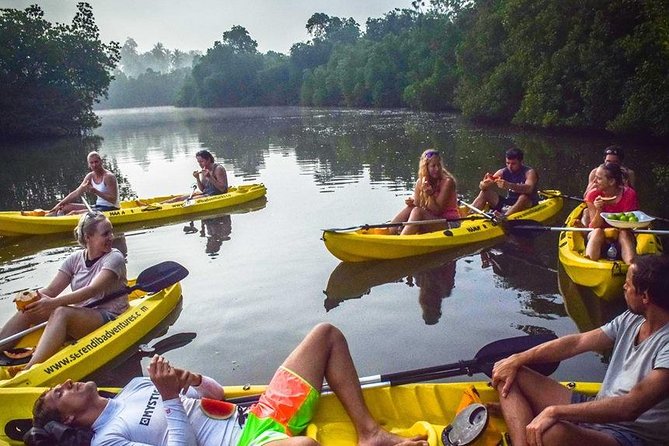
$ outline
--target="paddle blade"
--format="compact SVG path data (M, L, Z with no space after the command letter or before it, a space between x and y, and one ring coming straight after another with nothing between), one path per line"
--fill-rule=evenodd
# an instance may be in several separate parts
M485 374L491 376L494 363L513 354L522 352L539 345L558 338L554 334L550 333L544 334L523 336L499 340L488 344L478 351L474 360L475 364L472 368ZM534 370L547 376L553 373L557 368L560 363L552 363L548 364L534 364L529 367Z
M190 272L184 267L175 261L165 261L148 268L140 273L137 278L136 283L131 289L139 289L146 292L155 293L178 282L187 276Z

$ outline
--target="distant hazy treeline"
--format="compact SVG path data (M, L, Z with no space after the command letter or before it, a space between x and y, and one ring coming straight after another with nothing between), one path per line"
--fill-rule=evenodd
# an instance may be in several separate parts
M233 27L198 60L177 97L176 105L214 107L297 104L321 106L376 107L408 107L425 110L460 110L469 118L545 128L604 129L620 133L640 133L669 137L669 3L665 0L559 0L432 0L427 10L415 9L394 10L379 18L367 19L364 34L354 20L314 13L306 25L311 41L293 44L289 55L256 52L256 43L243 27Z
M257 43L241 25L232 27L202 55L169 50L158 44L150 51L140 55L132 38L121 48L118 44L103 45L99 40L90 8L84 3L71 28L56 28L63 36L41 32L45 26L38 7L24 17L14 10L0 10L1 63L10 69L0 70L0 136L7 120L13 126L49 124L51 129L63 127L68 134L98 124L91 110L93 99L110 95L99 107L127 107L174 104L179 106L216 107L267 105L297 105L363 107L407 107L423 110L458 110L471 119L545 128L591 129L669 137L669 3L665 0L415 0L411 9L396 9L379 18L369 18L363 28L351 18L333 17L316 12L305 25L311 40L294 44L288 54L257 52ZM86 35L95 59L63 56L68 51L75 53L82 45L67 44ZM24 45L26 34L41 42L54 38L46 54L36 45ZM67 119L48 124L53 110L65 113ZM44 56L53 66L46 77L41 62ZM121 58L111 86L108 81ZM83 113L64 110L83 106Z

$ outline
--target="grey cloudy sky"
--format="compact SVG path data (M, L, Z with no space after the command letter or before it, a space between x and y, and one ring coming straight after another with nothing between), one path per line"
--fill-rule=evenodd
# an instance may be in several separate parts
M132 37L137 42L140 51L148 51L156 42L162 42L168 49L193 50L203 51L212 46L214 40L221 40L222 34L234 25L244 26L258 43L260 52L272 50L287 53L291 44L308 40L305 26L308 19L314 12L322 12L331 16L352 17L363 27L368 17L379 17L395 8L410 8L411 0L87 0L93 7L94 15L103 41L115 40L123 44L127 37ZM22 9L35 2L44 10L46 19L52 22L72 22L78 0L0 0L0 7Z

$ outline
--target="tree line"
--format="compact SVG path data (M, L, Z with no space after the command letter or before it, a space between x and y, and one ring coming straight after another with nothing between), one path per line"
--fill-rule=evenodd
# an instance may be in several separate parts
M293 44L288 54L258 52L257 43L243 26L235 25L203 55L166 50L160 43L147 53L138 54L136 43L130 38L121 49L115 42L106 45L99 42L89 6L80 6L80 12L91 24L82 30L102 56L92 62L99 81L87 89L88 101L105 96L112 74L116 79L109 88L106 107L166 105L205 107L228 107L266 105L291 105L357 107L404 107L431 111L454 110L473 120L551 129L595 130L669 137L669 3L664 0L562 0L414 0L408 8L392 10L379 18L368 18L363 29L354 19L314 13L305 25L310 40ZM0 10L1 40L24 25L37 35L46 25L37 6L24 11ZM4 69L0 74L13 82L1 83L10 96L3 95L2 107L9 107L26 92L29 99L36 94L26 86L33 82L16 82ZM33 71L11 66L9 71L30 79ZM84 123L93 127L96 123L88 109ZM31 115L31 100L22 115ZM12 46L2 45L2 51L13 51ZM29 54L35 46L24 49ZM68 86L77 82L67 79Z
M396 9L379 18L367 19L364 34L355 20L316 13L305 24L311 40L293 45L288 55L257 53L256 44L243 27L233 27L197 61L179 96L177 105L211 107L297 104L319 106L372 107L408 107L421 110L459 110L469 119L550 129L606 130L618 133L636 133L669 137L669 3L663 0L647 0L643 2L587 0L432 0L424 11L424 2L413 2L414 8Z

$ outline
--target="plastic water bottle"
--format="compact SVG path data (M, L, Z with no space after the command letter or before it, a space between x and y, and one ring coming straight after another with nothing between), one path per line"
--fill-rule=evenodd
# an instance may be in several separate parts
M606 252L607 258L610 260L616 260L618 255L618 251L614 243L611 243L608 248Z

